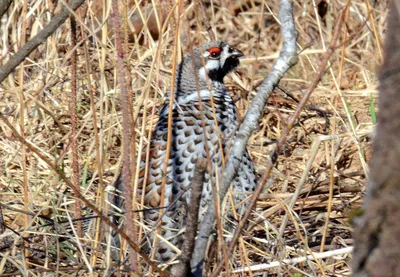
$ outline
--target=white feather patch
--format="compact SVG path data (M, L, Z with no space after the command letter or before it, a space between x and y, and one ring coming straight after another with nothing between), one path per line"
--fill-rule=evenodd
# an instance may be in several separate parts
M178 104L183 105L188 103L192 101L198 101L199 97L199 95L197 91L193 91L193 92L187 94L183 97L180 97L178 100ZM200 98L203 99L208 99L211 97L212 93L208 90L200 90Z
M211 60L211 59L207 61L206 65L206 69L209 71L217 69L220 67L220 61L218 60Z
M207 77L206 72L217 69L220 67L220 61L218 60L210 60L212 59L208 60L205 67L200 68L199 72L199 76L202 81L207 81Z
M203 67L202 66L199 70L199 76L200 80L205 81L206 83L207 79L207 76L206 69Z
M229 49L229 47L231 46L227 45L223 48L223 52L222 50L220 57L220 61L221 67L223 67L227 58L230 56Z

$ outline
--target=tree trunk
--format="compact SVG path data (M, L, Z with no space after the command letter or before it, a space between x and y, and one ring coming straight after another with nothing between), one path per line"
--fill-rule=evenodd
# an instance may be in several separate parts
M353 261L353 277L376 276L400 276L400 0L394 0L389 11L387 36L386 38L384 63L379 72L378 76L380 81L379 93L379 111L378 122L373 145L373 153L364 208L365 213L357 224L355 232L355 245Z

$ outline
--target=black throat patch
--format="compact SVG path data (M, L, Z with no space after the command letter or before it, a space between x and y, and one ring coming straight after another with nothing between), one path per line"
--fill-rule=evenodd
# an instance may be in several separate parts
M239 64L239 59L238 59L234 57L230 57L226 59L226 60L223 67L221 68L210 70L208 73L209 78L214 81L220 82L222 83L225 76L236 68Z

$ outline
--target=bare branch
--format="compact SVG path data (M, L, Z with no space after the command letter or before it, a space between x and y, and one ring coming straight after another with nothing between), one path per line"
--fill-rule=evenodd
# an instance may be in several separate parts
M259 120L263 112L270 94L277 85L286 72L297 62L296 43L297 33L294 22L293 15L293 8L290 0L280 0L280 8L279 17L282 27L283 47L278 58L274 64L272 70L264 80L259 91L253 100L252 104L245 117L239 129L230 151L223 174L220 195L221 199L223 199L236 175L250 135L257 129ZM202 268L202 264L204 260L205 252L205 246L213 229L215 220L215 209L214 205L209 205L206 215L199 229L199 236L196 242L196 246L191 264L193 273L197 276L201 276Z
M78 125L77 106L77 50L72 50L73 52L71 56L71 87L70 100L69 107L70 105L71 127L71 133L70 137L72 157L73 183L74 185L74 192L80 189L79 182L79 157L78 153L77 132ZM70 23L71 45L71 49L75 49L77 37L76 30L76 23L75 19L72 15L70 18ZM75 218L80 218L82 215L80 202L76 201L74 204L74 214ZM79 237L82 237L82 222L78 220L77 225L77 233Z
M60 12L52 18L48 25L41 30L37 35L30 40L13 56L9 60L7 64L0 68L0 84L12 71L31 53L41 44L45 42L48 37L53 34L56 29L64 23L70 14L69 9L74 11L83 4L86 0L72 0L68 7L63 6Z

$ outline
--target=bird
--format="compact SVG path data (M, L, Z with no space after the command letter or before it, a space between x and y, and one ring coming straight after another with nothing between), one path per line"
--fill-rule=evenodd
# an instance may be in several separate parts
M243 52L222 41L213 41L196 48L183 59L176 70L173 94L174 101L170 104L170 97L168 93L159 113L159 118L152 135L150 143L148 161L143 160L140 167L138 185L138 192L139 198L143 195L145 209L144 214L144 221L151 227L150 244L154 242L156 226L160 226L159 235L169 241L169 244L159 239L155 254L158 261L165 263L177 255L171 244L179 249L183 242L183 235L181 231L186 225L186 210L190 204L190 186L196 163L199 158L205 159L210 163L205 173L200 205L199 218L200 224L212 197L212 186L216 185L222 175L224 160L228 155L230 146L240 123L237 113L237 108L224 83L224 77L240 65L239 57L244 56ZM235 204L239 203L256 189L256 175L253 163L247 149L241 160L238 172L231 186L233 191ZM172 105L172 120L169 157L166 165L168 130L169 105Z

